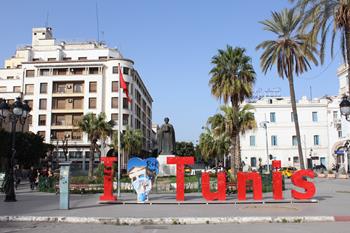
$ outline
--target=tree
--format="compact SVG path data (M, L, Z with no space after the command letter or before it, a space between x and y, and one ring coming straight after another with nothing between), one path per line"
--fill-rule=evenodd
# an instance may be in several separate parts
M26 133L18 132L16 134L16 143L15 147L16 151L16 160L18 164L26 168L35 165L39 165L40 160L46 156L46 152L50 149L50 145L43 142L44 140L42 136L29 132ZM0 151L0 159L1 163L0 170L4 170L3 166L7 163L4 162L11 156L11 133L7 132L3 130L0 130L0 148L2 148Z
M272 12L272 20L267 20L260 22L265 26L264 29L275 34L277 38L274 40L268 40L261 43L257 46L257 50L262 49L264 50L260 58L260 62L262 69L265 74L273 67L276 66L279 77L283 79L286 77L288 79L295 127L296 135L298 143L298 151L301 169L304 169L304 162L301 145L300 133L296 102L294 86L294 80L293 78L294 74L299 75L311 68L310 62L313 62L316 66L318 63L315 57L317 50L312 44L308 43L305 35L299 34L298 29L301 19L300 15L296 14L294 10L285 9L281 12Z
M193 156L195 152L194 146L192 142L188 142L182 141L180 142L176 142L176 154L179 156Z
M244 135L247 130L251 130L256 128L256 124L253 111L254 107L248 104L242 106L236 112L233 107L227 106L221 106L222 113L218 113L208 119L208 122L210 125L215 137L219 139L218 151L221 153L225 153L225 148L224 144L219 144L225 142L225 138L226 138L234 132L239 132L240 135ZM238 136L235 143L235 156L230 160L236 160L233 162L235 165L234 169L236 172L241 164L241 156L240 137ZM236 175L236 173L233 174Z
M97 146L97 141L104 135L112 131L112 128L114 124L113 121L111 121L107 122L105 113L100 113L96 118L96 115L92 113L87 113L89 114L84 115L81 121L79 121L78 125L80 129L88 135L88 139L90 142L90 146L89 167L88 176L91 177L93 176L93 171L94 157L95 151L99 151L98 144Z
M331 34L331 54L333 58L334 51L334 42L338 33L340 40L340 45L343 59L347 66L348 87L350 92L350 20L350 0L289 0L296 3L295 8L301 12L302 16L301 30L309 35L309 41L315 45L320 38L320 60L322 64L324 62L325 50L328 34Z
M225 104L231 103L233 113L234 112L239 112L239 107L243 100L252 96L253 86L255 79L255 72L251 63L251 58L245 54L245 48L232 48L231 46L227 46L226 50L218 50L218 54L213 57L211 62L214 66L210 72L211 77L209 84L211 87L211 91L212 95L219 99L223 100ZM235 159L231 159L231 170L235 176L239 165L234 163L238 160L239 153L237 153L239 150L237 142L239 141L239 133L233 125L230 127L233 129L230 133L231 149L230 148L231 154Z

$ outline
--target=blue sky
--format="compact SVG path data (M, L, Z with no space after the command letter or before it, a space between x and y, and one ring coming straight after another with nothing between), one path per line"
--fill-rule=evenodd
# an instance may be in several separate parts
M2 32L0 47L0 57L1 61L13 55L17 46L31 43L31 28L45 26L46 18L48 13L48 25L53 28L55 37L59 40L91 40L97 38L95 6L98 2L99 17L100 39L104 41L111 47L117 47L124 56L135 61L135 67L139 72L154 99L153 110L153 121L159 124L163 122L164 117L168 116L176 131L178 141L183 140L196 142L208 117L217 112L221 103L211 96L208 84L211 58L216 54L218 49L225 48L227 44L247 48L247 55L252 57L254 67L257 74L255 89L281 88L281 95L289 96L288 80L280 80L273 70L265 75L261 71L259 64L260 51L254 49L261 41L274 38L272 34L263 30L259 21L270 18L271 11L277 11L290 5L287 0L266 0L262 1L254 0L191 0L127 0L122 1L70 0L50 1L46 0L26 1L14 0L3 2L0 11L0 23ZM336 95L338 91L338 81L336 75L336 69L341 63L340 52L333 61L328 57L324 65L316 67L295 80L296 93L298 98L304 95L310 96L310 86L312 86L312 97L320 97L326 94L331 95Z

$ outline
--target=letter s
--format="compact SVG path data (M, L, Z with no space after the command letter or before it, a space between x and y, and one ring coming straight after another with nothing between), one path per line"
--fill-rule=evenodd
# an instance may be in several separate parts
M316 189L314 183L303 179L303 177L308 176L306 177L314 178L314 174L312 170L299 170L292 175L291 179L293 184L298 187L306 189L304 193L302 193L292 189L291 193L293 198L298 199L310 199L315 195Z

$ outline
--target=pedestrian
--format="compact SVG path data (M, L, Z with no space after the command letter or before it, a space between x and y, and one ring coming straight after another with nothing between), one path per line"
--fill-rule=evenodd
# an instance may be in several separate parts
M32 165L29 172L29 176L30 188L32 190L34 190L36 186L37 172Z
M19 185L21 181L22 175L21 169L20 169L19 165L16 165L14 169L14 173L15 185L15 189L17 190Z

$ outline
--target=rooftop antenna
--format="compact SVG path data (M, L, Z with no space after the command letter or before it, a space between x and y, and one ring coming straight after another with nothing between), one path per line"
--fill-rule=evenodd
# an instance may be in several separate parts
M46 15L45 26L47 29L48 25L49 17L49 13L47 10Z
M99 21L98 8L98 4L96 1L96 16L97 30L97 42L99 42L100 41L99 34L100 33L99 28Z

